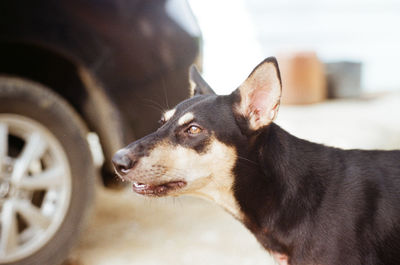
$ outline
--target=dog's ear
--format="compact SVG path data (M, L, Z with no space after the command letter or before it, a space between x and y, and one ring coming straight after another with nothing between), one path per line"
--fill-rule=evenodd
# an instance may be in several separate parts
M280 74L277 60L273 57L269 57L263 61L253 70L249 76L237 90L232 93L238 98L238 99L234 105L234 111L242 119L244 118L247 126L250 131L256 131L270 124L275 119L279 107L282 87Z
M191 65L189 71L190 91L190 96L192 97L196 95L209 95L214 94L215 96L215 93L202 77L195 65Z

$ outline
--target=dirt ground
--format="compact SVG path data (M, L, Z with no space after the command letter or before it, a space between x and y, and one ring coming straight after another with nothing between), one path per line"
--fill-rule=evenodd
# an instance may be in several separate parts
M131 265L135 264L148 265L164 264L185 265L221 265L225 264L236 265L262 265L275 264L268 254L261 247L250 232L240 223L219 207L207 201L191 197L151 199L136 195L128 188L119 191L101 188L98 189L96 206L88 227L82 237L80 243L72 254L69 263L75 265Z

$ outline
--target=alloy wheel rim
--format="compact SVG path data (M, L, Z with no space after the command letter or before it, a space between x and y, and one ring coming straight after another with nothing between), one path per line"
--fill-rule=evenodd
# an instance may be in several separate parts
M13 114L0 114L0 263L20 260L33 254L43 247L55 234L60 227L70 204L72 186L70 169L67 157L62 146L55 136L44 126L32 119Z

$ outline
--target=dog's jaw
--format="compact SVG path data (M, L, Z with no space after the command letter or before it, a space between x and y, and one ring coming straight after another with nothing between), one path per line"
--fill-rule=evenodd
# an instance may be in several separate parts
M141 195L155 197L168 196L191 195L207 199L216 203L233 215L237 219L242 220L242 215L239 205L234 197L233 186L234 181L233 168L237 159L236 149L227 145L212 137L205 153L198 153L192 149L170 144L166 141L158 145L146 156L140 158L134 168L131 169L129 174L123 175L119 175L122 179L133 183L133 191Z

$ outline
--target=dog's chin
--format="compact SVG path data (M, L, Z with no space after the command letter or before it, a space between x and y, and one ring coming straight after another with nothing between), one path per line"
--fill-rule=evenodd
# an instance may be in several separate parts
M133 191L141 195L150 196L155 196L159 197L163 196L172 195L178 191L186 186L188 184L184 181L179 180L177 181L172 181L160 184L150 184L137 182L133 182Z

